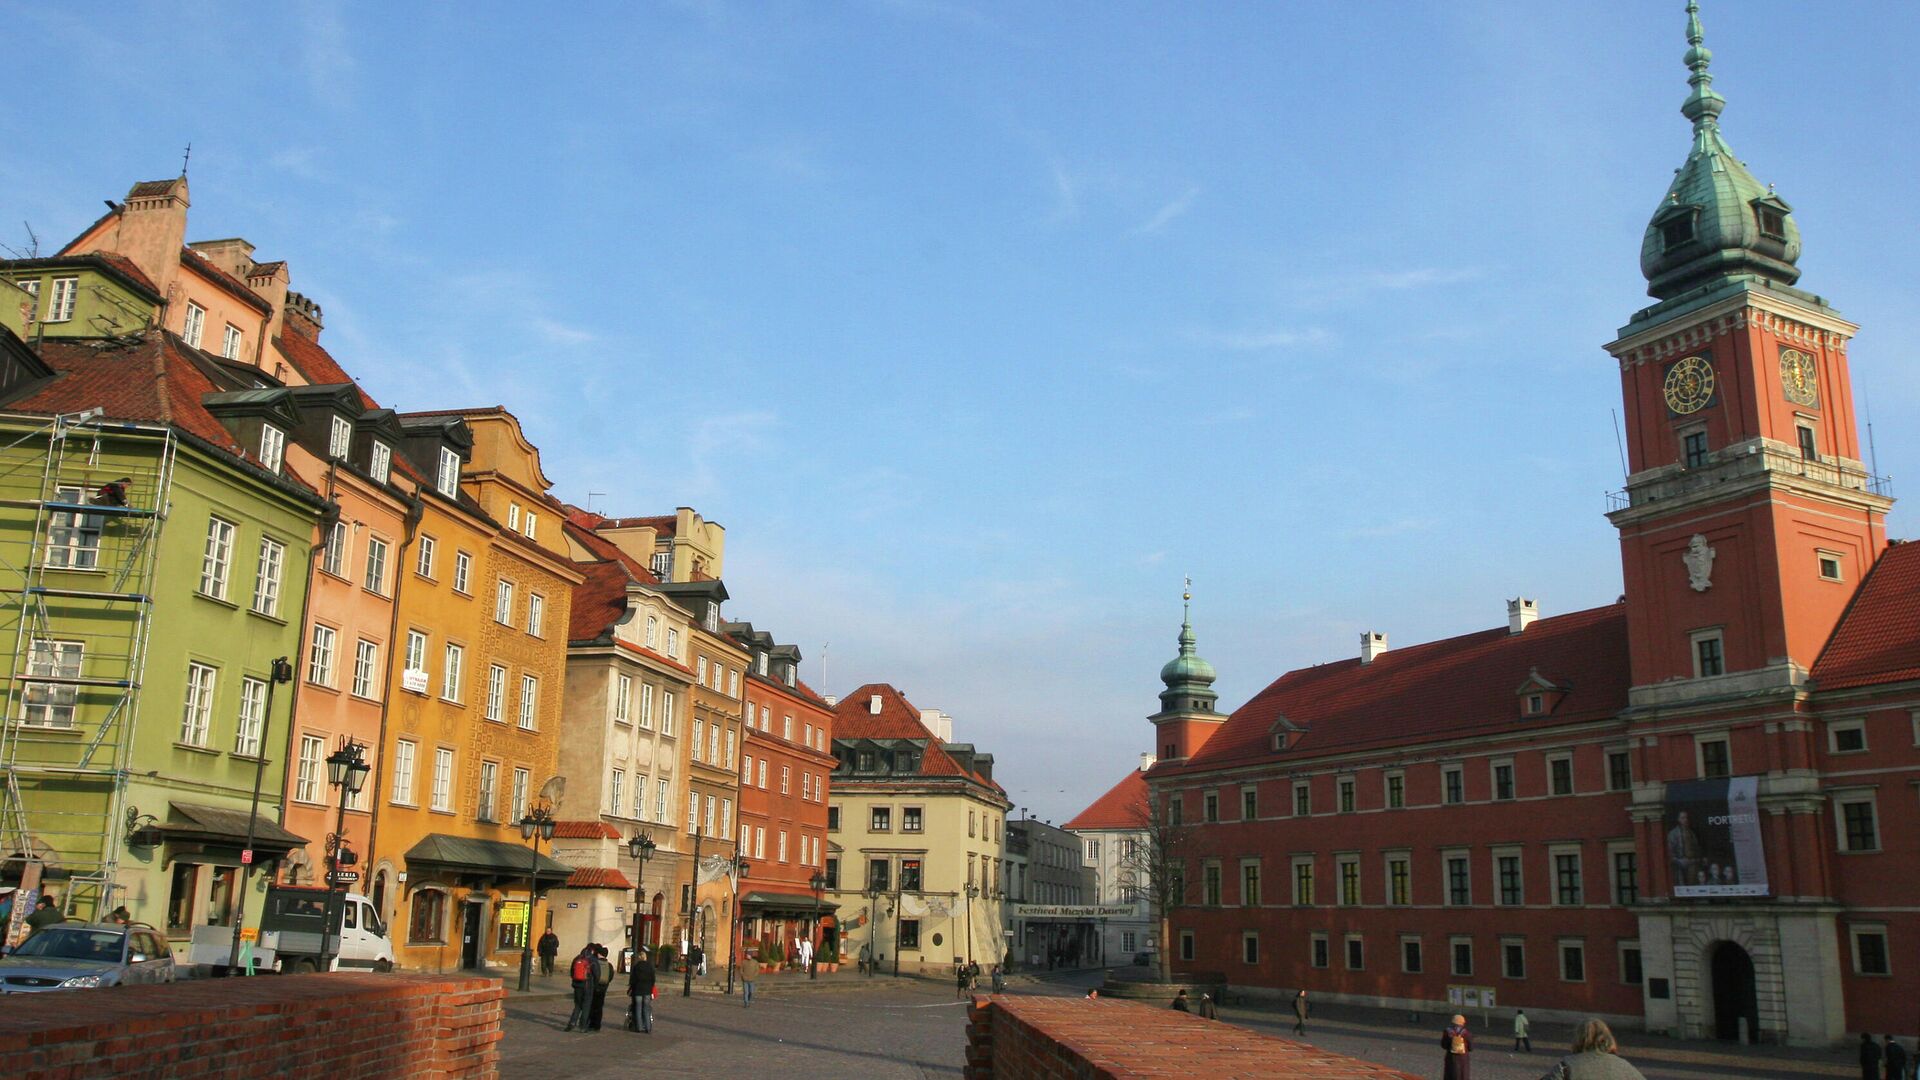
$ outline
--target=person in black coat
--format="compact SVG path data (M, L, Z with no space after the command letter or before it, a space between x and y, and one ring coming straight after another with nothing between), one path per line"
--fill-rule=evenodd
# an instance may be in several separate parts
M1880 1064L1883 1054L1881 1047L1874 1041L1869 1033L1862 1031L1859 1049L1859 1061L1863 1080L1881 1080Z
M555 962L560 944L558 937L550 927L545 932L538 941L536 950L540 961L541 975L550 977L553 973Z
M651 1033L653 1024L652 998L656 983L656 969L643 948L637 953L629 975L628 993L630 1000L627 1030Z
M605 998L614 976L614 968L608 957L608 951L605 945L592 945L593 953L594 979L591 989L591 1002L588 1029L598 1031L602 1027Z
M1884 1036L1885 1041L1884 1052L1885 1072L1889 1080L1906 1080L1909 1057L1906 1050L1891 1034Z

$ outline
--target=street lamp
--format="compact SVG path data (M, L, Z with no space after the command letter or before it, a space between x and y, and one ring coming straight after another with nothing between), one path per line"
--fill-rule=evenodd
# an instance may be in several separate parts
M818 935L821 901L827 882L823 874L817 872L809 879L809 884L814 894L815 903L812 924L809 931L809 939L811 962L810 979L817 980L819 958L816 951L818 947L813 939Z
M329 783L340 790L336 829L327 839L326 850L328 902L326 918L323 923L320 958L327 970L331 970L331 926L336 908L336 894L348 881L341 867L352 863L356 857L345 848L344 817L348 802L361 791L371 768L364 760L365 745L344 736L339 746L325 761Z
M862 894L868 901L868 941L866 946L868 953L864 966L868 977L872 977L879 960L878 937L881 915L879 903L883 893L879 886L878 882L870 879L866 888Z
M750 863L737 853L731 860L732 880L732 908L729 918L729 951L726 993L732 995L739 948L738 944L740 924L739 881L750 877Z
M970 881L965 887L964 891L967 898L967 960L970 965L973 961L972 951L974 946L973 934L972 901L981 894L981 889Z
M627 844L629 853L636 863L635 902L631 933L634 956L632 963L637 963L639 957L648 946L644 938L644 870L646 862L650 860L657 846L645 832L631 838Z
M243 881L236 902L229 970L239 969L247 890L254 865L254 844L264 770L266 763L265 746L266 730L271 721L274 686L292 681L295 672L287 656L282 656L270 662L269 677L256 752L256 770L245 845L243 849Z
M530 810L518 823L523 840L530 841L530 863L529 894L523 935L523 944L518 987L524 993L530 989L532 965L532 939L530 934L536 898L540 841L552 841L557 821L548 807L542 806Z
M704 830L696 823L692 861L691 883L688 887L686 910L686 923L685 950L682 955L683 963L683 997L690 997L693 969L691 951L694 946L694 911L699 903L698 893L700 852Z

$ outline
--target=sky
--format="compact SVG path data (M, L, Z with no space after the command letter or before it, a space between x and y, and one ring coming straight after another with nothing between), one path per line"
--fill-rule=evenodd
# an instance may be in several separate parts
M827 694L881 680L954 717L955 737L990 753L1015 805L1059 823L1099 795L1150 749L1160 665L1174 654L1186 575L1201 652L1217 667L1223 708L1237 706L1290 668L1352 656L1365 629L1403 645L1504 624L1507 597L1536 597L1545 616L1613 602L1622 583L1603 493L1621 486L1618 371L1602 347L1647 299L1637 263L1641 234L1688 147L1682 2L978 4L937 0L577 4L29 4L0 0L14 89L0 122L0 243L58 249L136 181L174 176L190 142L191 240L243 235L325 309L324 343L381 403L404 409L505 405L520 417L561 497L615 515L693 507L728 528L729 612L802 647L805 679ZM1801 283L1864 327L1850 352L1856 399L1872 418L1879 473L1920 476L1915 141L1920 21L1910 4L1708 0L1702 13L1729 144L1792 205L1804 239Z

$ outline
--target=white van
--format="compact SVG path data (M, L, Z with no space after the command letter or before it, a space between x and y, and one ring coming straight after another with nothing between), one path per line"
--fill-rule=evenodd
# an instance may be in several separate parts
M257 934L243 948L240 967L255 972L276 971L289 974L329 970L393 970L395 952L387 931L371 901L357 893L339 893L320 888L271 885L265 897ZM232 927L206 926L195 928L190 962L211 967L215 975L242 973L231 969Z

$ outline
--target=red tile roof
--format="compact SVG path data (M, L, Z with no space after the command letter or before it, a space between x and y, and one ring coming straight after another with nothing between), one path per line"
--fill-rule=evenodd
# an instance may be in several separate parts
M599 638L624 614L626 607L625 598L630 579L625 569L616 562L574 562L574 568L585 578L574 590L570 612L569 639L573 641L591 641Z
M369 409L379 408L378 404L339 364L317 341L290 325L288 330L274 341L281 352L309 383L317 385L352 384L358 394L363 407Z
M632 890L635 885L617 868L586 867L575 870L566 880L563 887L572 888L600 888L624 890Z
M39 412L71 412L99 406L109 419L170 423L226 451L256 461L234 441L227 429L200 404L204 396L221 390L185 355L186 345L168 332L149 332L133 345L101 347L95 343L57 341L44 343L38 350L43 360L59 374L55 380L10 403L8 408Z
M1148 788L1144 771L1136 768L1078 815L1065 823L1063 827L1068 830L1114 829L1143 829L1149 821L1148 806Z
M578 839L622 839L620 832L611 825L601 820L563 820L555 822L555 838Z
M1886 549L1863 581L1810 673L1816 690L1840 689L1920 678L1920 543L1898 543Z
M926 740L927 746L921 757L921 774L931 776L962 776L1004 794L1004 789L992 780L963 768L919 718L919 711L895 688L887 684L866 684L850 694L835 707L833 726L835 739L903 739ZM877 715L871 711L871 699L877 695L881 700L881 710Z
M603 526L607 519L569 504L558 503L564 514L563 526L569 535L584 547L598 560L621 564L633 579L644 584L657 585L661 582L643 563L629 555L611 541L598 535L595 530Z
M1272 728L1283 717L1298 729L1284 754L1289 759L1409 742L1464 739L1528 724L1559 724L1612 717L1625 707L1630 682L1625 604L1617 604L1539 620L1517 635L1503 627L1388 651L1367 665L1354 658L1288 672L1235 711L1187 763L1160 763L1154 774L1223 767L1278 757L1271 747ZM1548 715L1522 722L1517 691L1533 669L1569 691Z

